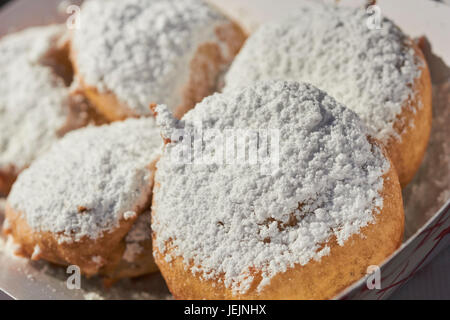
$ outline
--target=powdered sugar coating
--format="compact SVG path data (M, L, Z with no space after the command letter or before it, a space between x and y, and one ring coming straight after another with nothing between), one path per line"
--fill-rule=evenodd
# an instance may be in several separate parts
M156 168L152 229L156 236L156 245L168 261L181 256L186 264L192 263L191 272L200 274L203 279L223 279L225 286L243 294L255 278L248 272L251 267L261 270L263 279L258 287L263 288L274 275L298 264L304 265L312 259L319 259L330 252L329 246L320 246L334 236L341 246L348 238L373 221L375 213L384 203L379 193L383 186L383 176L390 167L378 146L368 143L366 130L357 116L325 93L310 85L293 82L269 81L211 96L205 99L182 118L186 130L199 130L199 125L221 131L228 129L258 129L265 128L280 129L279 169L270 175L261 174L259 166L240 162L233 165L213 164L185 164L172 161L184 146L180 143L168 143ZM203 136L203 151L218 148L214 139ZM158 116L166 114L157 110Z
M150 211L146 211L139 216L131 229L125 238L126 248L122 258L129 263L133 263L138 255L142 253L144 249L141 244L143 242L151 239L151 229L150 222L151 218L150 215Z
M235 60L226 76L226 87L233 88L261 80L276 79L303 81L311 83L322 89L354 111L364 120L376 138L384 142L391 137L399 137L393 126L407 99L414 94L412 87L415 79L421 75L420 67L423 62L416 58L412 43L392 21L383 17L381 29L369 29L367 25L368 17L364 9L351 9L351 8L309 4L304 9L281 21L273 22L262 26L249 39Z
M227 19L216 10L201 0L103 0L99 1L91 0L84 3L81 14L81 28L75 31L72 42L76 55L76 62L79 72L86 84L105 92L111 91L123 103L137 114L150 114L148 106L152 103L165 103L173 109L180 105L183 87L187 84L189 73L189 65L199 45L208 42L220 43L215 34L216 27L227 23Z
M104 232L113 230L128 211L134 211L147 202L151 192L151 174L149 166L159 150L162 143L154 119L132 119L100 127L90 127L71 132L51 147L50 151L40 157L20 175L8 198L8 203L13 209L22 213L27 222L34 231L49 231L53 233L61 233L60 241L78 240L84 237L96 239Z
M46 56L56 47L58 42L64 34L65 28L61 25L51 25L53 26L31 28L21 32L4 37L0 42L0 148L0 168L6 168L12 164L21 169L26 166L58 139L57 131L63 127L67 119L69 100L69 90L65 85L63 80L54 73Z

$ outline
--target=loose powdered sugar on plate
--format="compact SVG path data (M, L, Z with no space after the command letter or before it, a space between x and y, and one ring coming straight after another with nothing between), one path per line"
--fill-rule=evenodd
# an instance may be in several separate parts
M72 43L79 72L85 83L96 88L102 92L112 92L122 102L138 114L150 114L149 103L164 103L175 109L180 104L183 86L187 83L189 75L189 65L199 45L208 42L219 42L215 34L216 27L226 23L228 19L202 0L130 0L116 1L106 0L98 1L92 0L84 2L80 18L80 30L75 30Z
M133 119L99 127L90 127L69 133L21 174L13 187L8 199L8 204L15 210L21 212L32 229L36 231L49 231L53 233L61 233L60 241L78 240L85 236L94 239L100 236L104 232L118 226L119 221L125 213L146 202L151 192L150 171L149 166L159 152L162 144L160 135L153 118Z
M58 139L58 130L62 128L67 119L69 102L69 90L65 85L63 79L57 76L50 65L48 65L47 56L56 47L58 42L64 34L65 28L59 24L51 26L31 28L16 34L6 36L0 40L0 129L0 168L7 167L12 164L20 169L28 165L37 156L50 147L52 143Z
M355 9L317 4L305 4L304 8L281 21L272 22L261 26L248 40L235 60L225 78L226 86L224 91L260 80L278 79L310 82L324 90L358 114L367 124L375 137L383 142L392 136L398 137L393 126L407 99L413 94L412 87L414 80L420 76L420 66L424 62L416 58L410 41L395 24L386 18L382 20L380 29L368 29L368 17L364 9Z
M355 113L345 108L325 93L310 85L293 82L269 81L211 96L204 100L184 116L177 126L194 133L200 130L213 129L223 132L228 129L274 129L279 131L279 167L270 174L262 174L259 164L251 164L241 160L231 164L216 163L204 164L195 162L195 157L190 165L177 160L178 155L188 149L191 144L201 143L201 150L208 154L222 152L215 136L203 135L203 142L185 139L167 144L156 171L152 228L156 236L156 245L169 261L180 256L188 266L192 262L191 272L200 274L203 279L217 279L223 276L224 284L236 292L246 292L253 280L248 268L261 270L263 279L259 286L260 290L277 273L299 264L303 265L312 259L318 259L329 253L329 247L320 245L335 236L341 246L348 238L373 221L374 215L384 203L379 193L383 186L382 176L390 167L378 146L370 144L366 135L367 130ZM156 108L159 124L172 124L163 105ZM170 127L163 132L170 133Z

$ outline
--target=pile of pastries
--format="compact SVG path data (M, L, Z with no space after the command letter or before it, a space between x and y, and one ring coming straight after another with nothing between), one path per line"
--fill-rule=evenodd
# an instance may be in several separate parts
M425 153L431 128L431 85L429 71L421 49L390 20L384 17L381 29L368 29L365 7L354 9L306 2L284 20L265 23L248 36L238 24L205 0L86 0L82 6L77 29L58 25L31 28L0 38L0 193L7 198L3 232L17 243L17 254L35 260L42 259L62 266L77 265L86 276L98 275L111 281L160 271L175 299L329 299L366 274L368 265L379 265L403 243L404 217L401 189L413 178Z

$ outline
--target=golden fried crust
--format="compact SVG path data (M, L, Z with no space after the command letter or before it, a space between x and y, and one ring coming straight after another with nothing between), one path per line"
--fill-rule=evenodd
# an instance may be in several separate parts
M394 125L394 129L401 136L400 140L393 137L387 141L386 146L388 152L397 170L401 186L405 187L413 178L421 163L426 150L431 130L432 118L432 90L430 74L426 61L421 50L416 45L412 45L417 57L424 64L420 67L421 71L421 76L415 80L413 86L414 96L405 102L402 111Z
M79 241L69 243L63 242L58 244L58 235L48 232L35 232L28 224L22 213L15 210L7 204L5 212L9 225L9 230L5 231L11 235L20 248L16 254L35 260L43 259L61 265L78 265L85 275L93 275L99 272L102 267L115 266L122 256L126 246L122 240L126 235L133 223L132 220L120 222L120 226L114 232L104 233L102 237L96 240L85 238ZM37 256L33 255L36 245L39 246L41 253ZM102 263L95 261L94 256L101 257Z
M18 172L16 168L12 165L9 166L5 168L0 168L0 197L8 195L11 188L17 177Z
M79 90L90 102L93 106L103 117L109 121L119 121L134 117L139 117L134 112L118 100L115 95L109 92L107 93L103 93L99 92L96 88L86 85L83 79L78 72L78 68L76 64L75 53L72 51L71 55L74 67L75 72L78 76L78 79L80 86Z
M131 278L150 273L157 272L158 268L153 258L152 249L152 241L150 236L148 239L140 242L139 243L142 249L141 253L137 254L132 263L131 263L123 259L122 258L115 268L107 277L112 279Z
M219 46L217 43L205 43L198 47L194 56L190 63L190 73L188 82L184 88L182 94L182 100L181 105L174 110L174 115L179 118L192 108L205 97L217 91L219 78L224 70L231 62L240 49L246 38L245 34L240 27L233 23L228 23L217 27L216 32L217 37L227 46L228 52L228 56L223 55ZM123 103L111 92L102 93L97 90L97 88L87 85L80 74L77 64L76 53L72 48L70 55L75 72L80 82L81 90L84 94L104 117L110 121L119 121L131 117L139 117L136 113ZM155 102L149 100L149 105Z
M59 242L59 235L51 232L39 232L32 229L27 222L22 213L14 209L7 202L5 210L5 217L8 222L8 228L3 230L5 234L10 235L18 246L17 255L36 260L42 259L62 266L73 265L79 266L82 273L88 276L99 274L113 280L128 277L134 277L157 271L157 267L152 257L152 240L139 241L139 245L144 249L134 259L132 263L122 260L126 247L125 239L136 220L137 216L131 219L119 221L119 227L104 233L97 239L83 238L79 241L65 242ZM150 205L151 194L141 206L136 206L132 209L140 216ZM152 186L157 158L149 166L151 173L150 181ZM89 211L79 210L81 214L89 214ZM35 250L37 245L40 249L37 254Z
M304 266L298 265L284 273L280 273L273 277L268 285L263 288L261 292L257 292L256 288L261 279L260 274L255 270L255 280L247 293L234 295L230 289L224 287L223 283L215 280L201 280L198 275L193 275L189 268L185 268L181 257L174 259L169 263L164 259L165 255L158 250L155 241L157 235L153 234L155 260L172 294L178 299L324 299L329 299L365 275L368 266L380 264L396 250L402 244L404 224L404 215L402 203L401 190L395 169L391 164L391 169L384 177L384 185L381 194L383 198L383 207L380 213L375 215L375 222L361 229L361 234L356 234L350 237L343 246L339 246L334 239L327 243L331 250L329 255L324 257L319 261L311 261Z
M83 274L89 276L100 274L113 279L117 279L127 277L133 277L152 272L157 271L157 268L153 260L152 255L151 242L148 241L140 243L144 250L136 257L136 261L132 263L127 262L122 259L126 246L124 239L135 221L134 219L124 220L120 221L119 227L112 232L105 232L101 238L94 240L88 238L84 238L80 241L74 241L70 243L63 242L59 243L57 235L50 232L35 232L28 224L26 220L20 212L16 211L8 205L6 207L6 218L9 224L8 229L4 231L12 236L14 241L19 248L16 254L34 260L38 260L43 259L62 266L73 265L79 266ZM40 250L39 254L34 254L36 245Z
M239 51L246 39L246 36L239 26L233 23L230 23L217 27L216 34L220 41L226 44L229 54L227 57L222 55L220 47L215 43L206 43L198 47L195 55L190 64L190 74L189 81L183 91L183 97L181 105L174 111L174 116L180 118L188 111L204 98L214 93L220 88L219 79L221 75L232 61Z

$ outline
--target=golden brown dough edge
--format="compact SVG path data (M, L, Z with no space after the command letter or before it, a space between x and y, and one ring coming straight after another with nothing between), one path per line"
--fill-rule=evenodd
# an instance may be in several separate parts
M217 27L215 32L218 38L227 46L229 53L228 57L223 56L218 43L205 43L199 46L190 64L190 73L188 82L181 93L182 97L181 105L174 110L174 114L177 118L181 118L184 114L191 109L204 98L217 91L219 78L224 69L229 65L239 51L241 47L246 39L246 34L237 24L230 22ZM97 88L90 86L85 83L77 65L76 52L72 47L70 53L70 57L75 73L79 79L81 90L102 115L110 121L119 121L131 117L138 117L139 115L134 112L125 104L119 101L117 97L111 92L102 93L97 90ZM149 105L156 102L154 101L149 101Z
M421 76L415 79L413 86L414 96L404 103L401 113L394 124L394 129L400 136L400 140L392 136L385 144L386 148L392 161L396 167L398 174L400 183L403 188L411 181L419 168L425 153L430 135L432 122L432 88L429 68L422 52L416 44L411 45L415 52L416 58L422 62L421 71Z
M10 165L4 168L0 168L0 197L5 197L8 195L11 188L16 179L18 174L18 170L12 165Z
M153 247L155 260L171 292L176 299L205 299L209 300L224 299L266 299L270 300L285 299L330 299L354 282L366 275L367 267L371 265L379 265L397 249L402 243L404 227L404 215L400 185L395 168L391 162L391 169L383 176L384 182L381 194L383 198L383 208L375 217L375 222L361 229L361 233L353 235L345 242L344 246L339 246L334 239L327 243L330 248L330 255L324 257L319 261L311 261L303 267L299 265L273 277L270 283L259 293L255 290L262 277L255 272L256 279L248 292L244 294L233 295L232 291L224 286L222 282L211 280L202 280L198 277L193 275L189 268L185 267L181 257L175 258L169 263L164 259L165 255L158 250L155 241L157 235L153 233ZM157 209L157 204L153 203L152 216ZM159 186L156 181L155 188Z
M144 250L138 255L133 263L126 262L122 258L126 248L125 239L137 218L126 220L122 219L119 223L119 227L110 232L104 232L102 236L95 240L85 237L79 241L59 243L57 235L50 232L35 232L28 224L22 213L15 210L7 202L5 213L8 227L3 230L6 235L11 235L14 241L18 246L17 255L36 260L42 259L61 266L76 265L80 267L82 273L88 276L99 274L113 280L128 277L134 277L153 272L158 270L152 256L152 246L151 241L144 241L140 243ZM136 213L141 214L149 207L151 195L145 196L147 200L144 205L133 208ZM40 248L38 255L34 254L36 245ZM154 171L156 160L150 166L150 170ZM153 175L150 179L152 188L153 182ZM90 214L88 212L79 214Z

